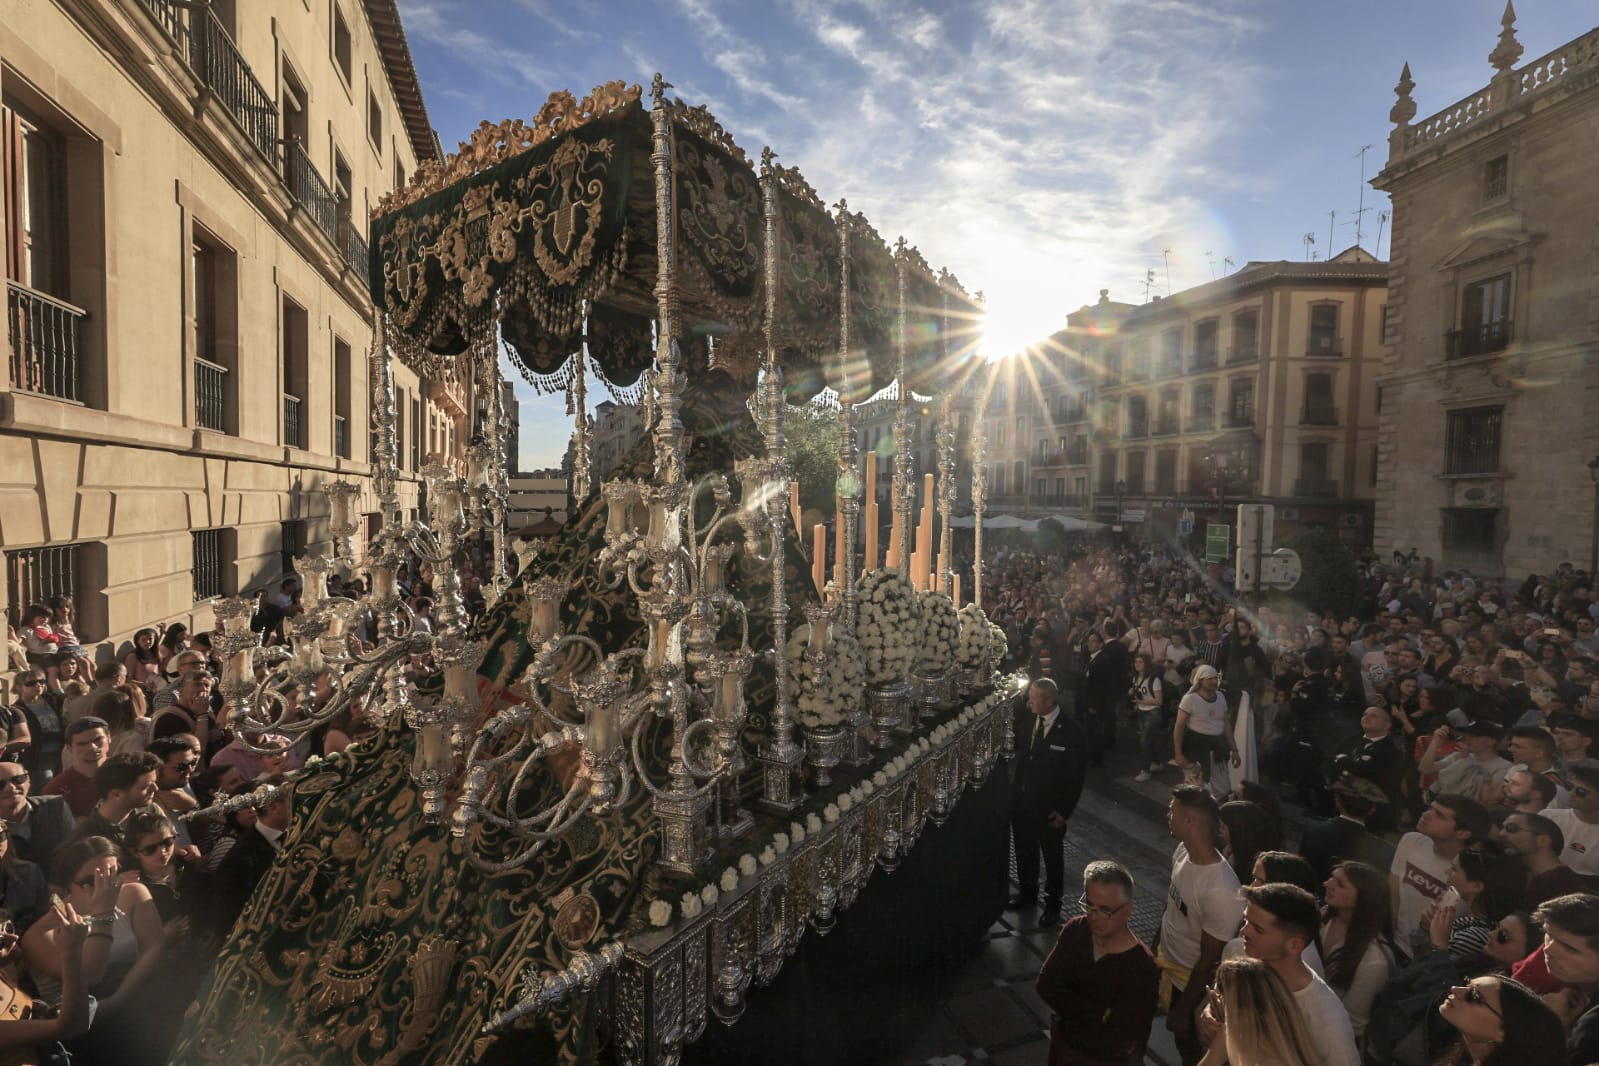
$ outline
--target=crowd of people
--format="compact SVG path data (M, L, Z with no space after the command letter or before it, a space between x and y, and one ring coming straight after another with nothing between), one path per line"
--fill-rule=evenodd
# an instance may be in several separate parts
M25 607L8 636L14 699L0 714L0 1003L13 1003L0 1018L0 1060L118 1066L165 1063L182 1018L219 948L275 857L291 815L287 793L267 789L314 757L336 753L374 730L358 700L298 738L270 733L246 739L233 732L220 694L219 630L192 633L182 623L140 630L126 645L94 662L75 635L70 599ZM253 625L268 645L286 642L287 622L300 613L298 584L292 580L258 591ZM306 693L291 681L277 686L274 714L291 723L332 696L324 682ZM420 626L427 626L433 605L425 568L407 568L399 585ZM356 618L349 638L357 651L376 636L371 616ZM216 803L251 792L259 799L226 814L209 811ZM333 579L329 595L359 597L361 586ZM420 659L409 666L419 681L431 667ZM12 1060L8 1049L30 1049L36 1057ZM468 608L479 584L468 581Z
M1060 847L1085 779L1121 741L1138 749L1137 781L1170 780L1167 824L1175 843L1158 938L1149 946L1132 933L1133 875L1115 861L1087 866L1079 915L1065 922L1036 986L1056 1015L1050 1062L1080 1066L1140 1061L1158 1012L1187 1065L1590 1064L1599 1059L1599 762L1589 751L1599 731L1599 585L1569 565L1510 584L1437 569L1419 557L1359 562L1359 608L1347 615L1239 602L1214 573L1185 557L1122 549L1053 554L1001 551L990 561L986 608L1008 634L1015 664L1034 679L1017 714L1012 823L1022 906L1037 900L1039 859L1044 867L1041 925L1059 923L1064 889Z

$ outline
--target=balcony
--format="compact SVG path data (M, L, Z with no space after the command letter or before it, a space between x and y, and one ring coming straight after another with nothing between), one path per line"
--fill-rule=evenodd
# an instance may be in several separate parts
M1254 412L1251 410L1246 412L1236 413L1230 413L1224 416L1222 420L1223 429L1254 429Z
M1338 426L1338 413L1336 407L1321 405L1314 405L1305 407L1300 424L1312 426Z
M10 346L10 379L13 388L76 402L82 402L82 325L87 315L87 311L8 279L7 286L8 335Z
M1193 355L1190 368L1192 372L1198 372L1214 370L1218 368L1218 354L1216 349L1196 351Z
M1229 366L1256 362L1259 358L1259 349L1257 344L1232 346L1228 353L1227 363Z
M1149 423L1145 420L1138 420L1136 421L1130 421L1123 433L1123 439L1133 439L1148 437Z
M302 434L302 398L283 393L283 443L288 446L302 449L306 447Z
M1338 481L1325 478L1301 478L1294 479L1293 492L1296 497L1311 498L1334 498L1338 496Z
M365 279L369 276L369 245L356 225L350 217L340 216L339 222L338 242L342 256L360 278Z
M1029 506L1043 508L1080 509L1086 509L1090 503L1089 497L1066 493L1035 493L1030 494L1028 501Z
M226 433L226 387L228 368L197 357L194 361L196 407L196 422L201 428Z
M1337 358L1343 355L1342 339L1332 334L1313 334L1308 338L1305 356L1309 358Z
M1175 436L1180 432L1179 421L1173 417L1159 420L1155 423L1152 432L1152 436L1160 437L1165 436Z
M1214 429L1216 424L1214 412L1197 412L1190 417L1187 429L1191 432L1208 432Z
M291 194L305 210L316 226L337 243L339 237L338 203L332 192L310 159L303 146L295 140L285 145L285 178Z
M1511 320L1505 319L1470 328L1448 331L1446 335L1446 359L1460 359L1500 352L1506 349L1513 338L1513 324Z
M188 61L200 80L238 124L245 135L267 161L274 161L277 153L279 116L272 97L261 85L216 16L205 9L197 27L188 41ZM175 21L175 16L159 13L174 6L159 0L144 0L145 6L166 29ZM185 44L184 37L173 34L180 46Z

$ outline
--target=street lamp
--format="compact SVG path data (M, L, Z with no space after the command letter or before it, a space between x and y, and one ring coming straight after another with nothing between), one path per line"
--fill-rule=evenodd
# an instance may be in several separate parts
M1591 549L1589 575L1599 572L1599 455L1595 455L1586 465L1595 486L1594 511L1591 539Z

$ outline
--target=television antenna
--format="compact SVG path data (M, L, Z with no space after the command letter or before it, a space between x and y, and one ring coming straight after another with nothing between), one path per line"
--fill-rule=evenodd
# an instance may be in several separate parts
M1225 276L1235 264L1231 255L1223 258L1223 275Z
M1358 149L1357 156L1360 161L1360 173L1359 196L1355 217L1355 238L1357 247L1361 246L1363 230L1363 216L1368 209L1364 207L1364 192L1366 185L1364 174L1366 153L1374 146L1367 144Z
M1167 292L1168 299L1172 294L1170 274L1169 258L1172 250L1168 247L1163 249L1163 257L1165 269Z
M1213 281L1216 280L1216 267L1214 255L1210 250L1206 250L1204 254L1207 260L1209 266Z
M1379 211L1378 216L1378 233L1374 255L1379 259L1381 258L1380 251L1382 240L1382 233L1384 225L1390 220L1390 214L1388 211Z
M1327 246L1330 259L1332 254L1331 250L1334 245L1334 234L1336 218L1336 210L1329 210L1329 237Z
M1312 250L1316 242L1314 232L1306 232L1302 238L1302 242L1305 248L1305 259L1307 262L1312 260L1314 254Z
M1153 269L1149 267L1146 271L1144 282L1145 302L1150 302L1151 293L1155 283L1155 273Z

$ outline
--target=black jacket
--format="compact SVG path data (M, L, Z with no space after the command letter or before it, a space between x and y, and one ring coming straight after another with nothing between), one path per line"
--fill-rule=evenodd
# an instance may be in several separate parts
M258 883L265 875L277 857L277 851L264 835L252 827L235 843L213 875L210 891L211 926L217 934L224 939L245 907Z
M1302 837L1299 854L1309 863L1319 882L1331 876L1332 869L1337 863L1348 860L1356 860L1367 863L1386 873L1391 868L1395 848L1351 819L1340 817L1308 823Z
M1014 727L1016 757L1013 765L1012 792L1012 811L1016 815L1046 817L1053 811L1068 819L1074 811L1083 790L1087 768L1087 750L1082 728L1064 713L1057 713L1055 721L1035 749L1032 740L1036 719L1024 703L1017 709Z

